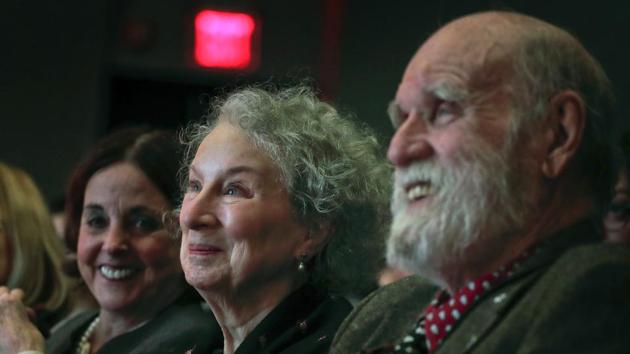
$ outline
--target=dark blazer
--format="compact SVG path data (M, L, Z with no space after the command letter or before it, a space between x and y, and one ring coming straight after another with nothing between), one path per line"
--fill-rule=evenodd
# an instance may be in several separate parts
M630 353L630 334L626 324L630 316L630 248L620 245L602 243L597 220L577 224L542 242L540 251L530 257L509 280L484 296L462 320L438 350L438 354L457 353L501 354L508 353ZM386 353L411 329L432 297L434 290L420 279L411 277L379 290L361 303L342 325L334 340L332 353L346 354L359 352Z
M145 353L184 354L187 350L194 349L196 353L207 353L222 342L221 332L212 314L208 309L204 309L201 302L196 301L179 301L169 307L153 319L140 327L112 339L100 348L97 354L136 354ZM82 313L71 319L51 335L46 344L46 354L74 354L80 338L97 314L96 310Z
M332 340L339 326L353 308L348 301L340 297L333 297L308 285L299 289L287 297L264 318L245 339L237 349L235 354L324 354L329 353ZM221 354L223 345L213 352ZM195 350L194 354L202 353Z

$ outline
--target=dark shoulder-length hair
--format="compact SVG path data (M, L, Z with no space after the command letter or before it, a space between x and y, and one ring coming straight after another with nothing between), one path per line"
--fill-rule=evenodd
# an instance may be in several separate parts
M179 146L173 132L158 130L146 127L134 127L118 131L100 140L87 154L85 158L75 169L69 181L66 194L66 221L64 238L68 249L72 252L76 252L86 187L91 177L101 170L114 164L124 162L129 163L141 170L166 198L169 203L169 208L178 205L179 193L177 175L180 159ZM66 272L72 275L78 276L78 270L74 262L66 264Z

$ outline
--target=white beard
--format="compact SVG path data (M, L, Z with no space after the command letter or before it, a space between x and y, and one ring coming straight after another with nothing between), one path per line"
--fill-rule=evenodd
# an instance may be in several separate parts
M508 146L502 151L498 151L479 137L474 136L467 141L462 143L459 152L450 160L441 164L434 160L414 163L406 168L397 170L392 205L393 221L387 244L387 261L391 266L403 268L425 277L442 287L447 287L450 279L460 279L463 272L472 270L486 262L491 262L505 247L516 230L520 229L529 218L534 208L534 186L525 185L533 182L524 164L516 165L512 146ZM430 182L432 191L422 207L417 209L410 205L404 188L408 183L420 180Z

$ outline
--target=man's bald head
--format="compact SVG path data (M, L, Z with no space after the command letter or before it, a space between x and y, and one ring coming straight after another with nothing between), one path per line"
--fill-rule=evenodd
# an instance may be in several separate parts
M612 167L610 138L612 129L613 97L610 83L600 64L588 52L576 38L565 30L544 21L518 13L494 11L473 14L452 21L435 32L420 48L408 66L404 77L413 76L427 58L426 53L440 53L442 65L448 65L455 60L461 69L461 75L474 88L492 87L509 96L518 117L510 122L510 133L507 138L512 141L534 133L547 115L549 102L555 94L568 90L576 92L584 102L587 117L580 150L574 159L595 201L601 206L608 202L615 174Z
M394 221L388 245L388 260L392 264L412 269L444 286L455 289L465 280L502 265L542 238L575 221L593 214L608 198L612 180L611 155L607 130L610 120L610 90L607 78L599 65L573 36L558 27L524 15L502 12L486 12L463 17L447 24L432 35L418 50L405 71L390 112L396 131L390 143L388 155L396 168L396 183L393 203Z

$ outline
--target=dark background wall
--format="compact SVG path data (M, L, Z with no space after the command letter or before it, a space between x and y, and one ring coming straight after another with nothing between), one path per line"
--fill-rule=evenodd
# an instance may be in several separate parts
M133 0L49 1L30 2L5 0L0 12L0 160L22 167L34 176L49 199L61 195L69 172L88 146L100 136L119 126L136 123L149 123L173 128L202 115L211 96L238 85L255 82L291 83L309 76L325 97L374 127L386 145L392 131L384 111L395 90L406 63L417 48L437 27L462 14L489 9L512 9L536 16L561 26L576 34L602 63L612 80L618 96L617 118L622 128L628 128L630 77L626 69L630 53L624 37L630 33L630 25L624 18L630 6L620 1L579 2L573 1L509 1L456 0L376 2L355 0L292 1L285 0L251 1ZM262 24L261 65L254 72L227 72L200 70L194 66L191 57L194 13L203 8L242 10L256 13Z

